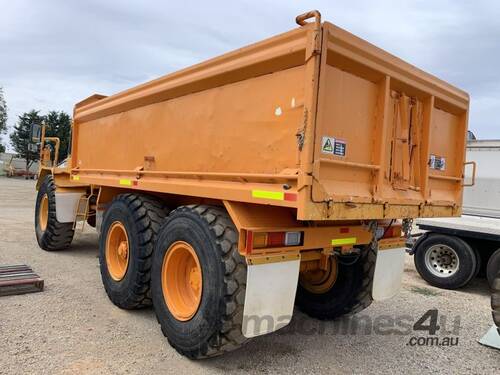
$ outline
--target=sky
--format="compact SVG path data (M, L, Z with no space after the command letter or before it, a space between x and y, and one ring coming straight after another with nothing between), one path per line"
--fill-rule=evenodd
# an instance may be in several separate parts
M19 114L34 109L44 113L50 110L65 111L71 114L74 104L94 93L110 95L144 82L296 27L294 20L296 15L312 9L319 9L323 18L468 92L471 96L469 127L479 138L500 138L500 49L500 1L435 0L287 1L235 1L71 0L0 0L0 82L7 100L10 129L16 122ZM3 143L7 145L8 137L3 136Z

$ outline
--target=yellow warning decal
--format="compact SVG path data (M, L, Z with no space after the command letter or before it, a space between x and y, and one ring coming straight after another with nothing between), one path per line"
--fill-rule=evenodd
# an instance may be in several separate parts
M128 179L120 179L119 182L120 185L128 186L132 186L132 181Z
M276 200L284 200L285 196L284 192L262 191L264 190L252 190L252 197L255 198L269 199Z
M80 179L80 176L76 175L73 175L72 178L72 180L77 181L81 180Z
M357 238L355 237L349 237L351 238L347 238L335 239L331 240L331 245L334 246L338 246L351 245L356 244L357 240Z

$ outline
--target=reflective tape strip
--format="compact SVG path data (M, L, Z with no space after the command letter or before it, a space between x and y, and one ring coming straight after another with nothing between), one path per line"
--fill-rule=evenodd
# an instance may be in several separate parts
M265 191L261 190L252 190L252 197L254 198L258 198L276 200L284 200L286 195L282 192Z
M138 181L136 180L124 179L120 179L119 182L120 185L127 186L136 186L138 185Z
M81 180L80 179L80 176L74 175L72 176L72 180L77 181Z
M351 245L356 244L357 240L357 238L355 237L351 237L349 238L334 239L331 241L331 245L334 246L338 246Z
M128 186L132 186L132 181L128 179L120 179L119 182L120 185Z

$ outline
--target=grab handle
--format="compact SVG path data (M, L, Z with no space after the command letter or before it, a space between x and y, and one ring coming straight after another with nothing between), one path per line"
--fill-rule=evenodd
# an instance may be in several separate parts
M315 18L315 22L316 28L319 28L321 24L321 15L319 11L317 10L314 10L307 12L296 17L296 23L301 26L305 26L311 22L306 22L306 20L311 18Z
M471 165L473 166L472 169L471 183L467 184L462 184L462 186L467 187L473 186L475 185L476 173L476 169L477 165L475 161L464 162L464 172L465 170L465 166L470 164Z

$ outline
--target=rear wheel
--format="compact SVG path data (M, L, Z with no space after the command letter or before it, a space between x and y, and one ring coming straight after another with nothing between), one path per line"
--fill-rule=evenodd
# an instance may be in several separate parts
M492 293L491 300L492 314L494 322L497 328L498 333L500 334L500 268L491 284Z
M296 304L299 309L312 317L324 320L332 320L347 314L353 314L361 311L366 308L372 303L371 290L376 258L376 250L371 246L366 246L360 253L359 257L354 256L330 257L325 271L316 270L311 272L304 272L300 275L296 298Z
M152 275L152 295L154 308L163 333L174 348L181 354L194 359L212 357L236 349L247 340L242 333L242 326L246 281L246 260L239 254L237 246L238 238L237 231L226 211L221 208L203 205L180 207L171 213L160 229L154 253Z
M37 196L35 210L35 229L37 241L41 248L49 251L65 249L69 247L72 241L74 233L73 227L73 223L61 223L57 220L56 211L56 200L55 196L56 188L52 175L47 175L41 184Z
M437 287L447 289L456 289L465 286L475 275L477 271L477 261L475 251L463 240L455 236L436 234L430 234L424 240L420 242L415 250L414 261L416 269L422 278L430 284Z
M150 284L151 259L157 234L163 219L168 213L163 203L155 198L149 196L127 193L115 197L104 215L99 242L100 253L99 255L101 275L106 292L111 301L120 308L129 309L140 308L151 305Z
M478 244L474 241L469 241L468 239L468 243L473 250L476 258L476 267L473 276L473 278L477 277L479 275L482 265L482 258L480 253L478 249L480 249L479 248Z
M487 279L490 286L491 287L493 287L493 285L495 277L500 269L500 249L497 249L491 256L488 261L487 266L486 275L487 273Z

